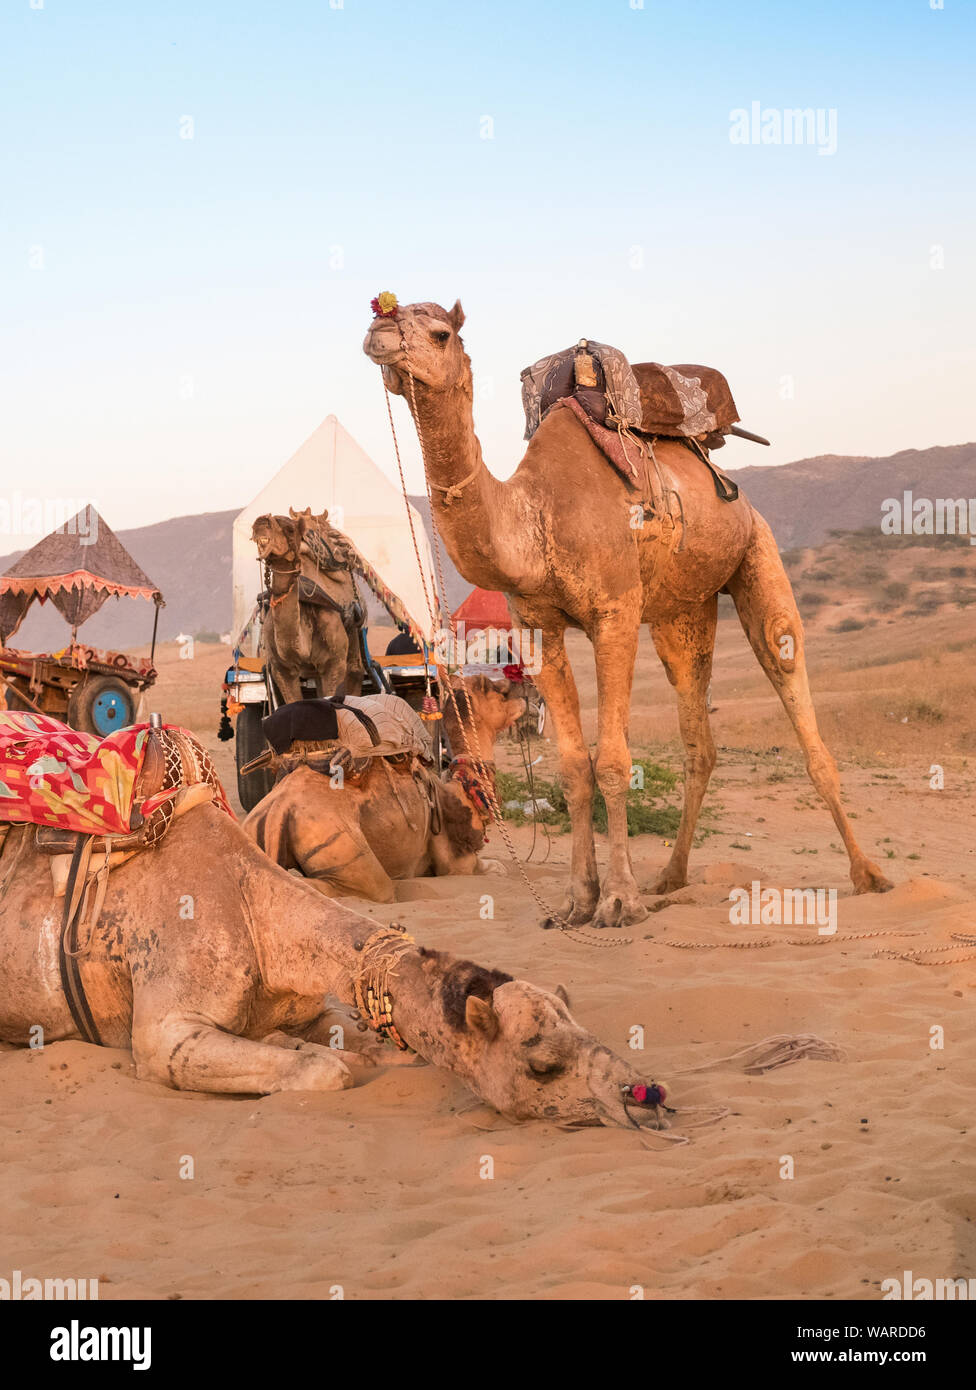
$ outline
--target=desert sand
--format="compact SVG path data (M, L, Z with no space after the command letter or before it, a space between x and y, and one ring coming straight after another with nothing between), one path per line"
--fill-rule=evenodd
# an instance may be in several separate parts
M975 622L946 613L843 635L812 626L809 656L823 729L840 762L846 797L864 846L897 884L889 895L853 898L834 827L806 781L789 727L734 622L721 622L712 722L721 752L688 888L627 933L633 943L605 949L537 928L537 911L511 864L505 877L413 881L393 909L349 901L371 917L400 920L421 941L569 992L577 1018L623 1055L638 1024L643 1031L643 1070L669 1085L676 1107L727 1106L721 1121L698 1129L674 1117L685 1146L620 1130L564 1131L543 1123L509 1125L447 1074L425 1065L386 1070L347 1093L234 1098L182 1094L135 1080L129 1054L75 1043L0 1053L0 1146L3 1156L0 1272L99 1279L101 1298L589 1298L879 1298L881 1281L909 1270L928 1279L976 1275L976 1160L971 1130L976 1067L976 946L961 945L924 966L878 954L953 946L952 933L976 931L976 818L969 786L976 743L970 698ZM191 662L164 648L154 706L205 737L233 789L233 746L215 742L223 647L199 647ZM838 889L838 934L817 943L816 928L731 926L729 890L751 884ZM634 698L633 751L680 768L673 699L648 641L643 641ZM843 1049L844 1061L803 1061L762 1076L747 1076L736 1061L685 1074L772 1034L813 1033ZM539 836L527 871L541 895L556 903L566 880L569 838ZM648 884L669 853L660 837L640 836L631 841L638 880ZM589 651L581 638L573 647L591 731L595 699ZM554 770L553 745L541 742L542 769ZM525 856L533 831L523 826L513 836ZM494 920L481 917L483 893L494 897ZM944 768L944 789L930 787L932 765ZM519 756L512 744L500 759L514 768ZM506 858L496 832L488 852Z

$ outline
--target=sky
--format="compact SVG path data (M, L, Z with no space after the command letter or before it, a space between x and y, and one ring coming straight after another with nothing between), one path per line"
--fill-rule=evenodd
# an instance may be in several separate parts
M0 12L0 243L2 324L0 382L0 527L15 532L18 498L93 499L116 530L195 512L243 506L330 412L389 475L395 467L379 372L361 353L373 294L388 288L403 301L463 302L475 380L475 418L489 467L508 477L524 451L518 372L527 364L584 336L616 345L634 361L703 362L726 372L744 425L772 439L772 448L730 442L722 465L778 464L823 453L875 455L974 439L974 2L963 0L480 0L194 0L6 0ZM412 492L421 489L419 453L405 405L394 403ZM786 111L810 109L821 123L785 144ZM4 552L37 537L0 536Z

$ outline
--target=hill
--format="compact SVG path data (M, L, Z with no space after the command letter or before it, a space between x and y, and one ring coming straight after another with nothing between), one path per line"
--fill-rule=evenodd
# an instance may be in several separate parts
M942 560L912 561L916 575L904 605L884 589L907 581L898 566L908 563L894 537L880 535L883 499L910 491L922 497L969 497L976 474L976 443L920 450L906 450L885 458L825 455L776 467L755 466L727 470L770 524L782 550L792 559L792 575L800 587L803 616L821 619L841 602L843 587L852 585L873 614L939 602L964 603L976 577L969 570L976 553L967 546L943 546ZM132 556L161 589L167 601L159 620L159 640L170 640L180 633L225 633L231 621L231 527L236 510L182 516L117 533ZM145 646L151 633L152 609L138 602L110 600L84 628L84 637L91 644L123 648ZM59 614L34 608L16 638L17 645L34 651L61 647L69 634ZM445 553L443 563L448 602L455 609L471 590ZM818 566L799 552L829 544L834 587L808 574ZM410 498L422 517L433 545L428 501L424 495ZM831 538L833 532L863 533L855 546L838 547ZM382 621L380 606L370 603L370 621ZM2 573L22 551L0 558ZM921 577L941 567L961 574ZM864 578L883 569L884 577ZM905 538L919 546L924 538ZM951 596L960 585L961 598Z
M825 455L780 466L755 466L727 471L729 476L745 490L751 502L768 521L781 549L822 544L832 530L852 531L880 524L884 498L901 496L906 490L928 498L970 497L976 477L976 442L952 446L905 450L884 458ZM721 468L729 451L722 450L713 457Z

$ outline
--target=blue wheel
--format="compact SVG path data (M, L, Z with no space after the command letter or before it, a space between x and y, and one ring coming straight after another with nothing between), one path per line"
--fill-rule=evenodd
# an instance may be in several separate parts
M104 676L86 680L73 693L68 705L68 722L77 729L104 738L133 722L135 712L132 694L122 682L112 677Z

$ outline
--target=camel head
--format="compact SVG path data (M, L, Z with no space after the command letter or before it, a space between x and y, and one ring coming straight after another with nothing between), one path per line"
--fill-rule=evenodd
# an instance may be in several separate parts
M472 751L487 759L491 759L497 738L505 730L513 726L526 711L527 703L520 693L520 684L505 679L493 680L481 673L466 677L452 676L451 681L458 707L469 735L472 722L477 734L477 742L472 742ZM452 751L456 755L467 750L450 695L442 701L445 728Z
M289 506L289 517L300 525L302 535L307 530L320 530L324 532L331 529L328 524L329 513L327 509L317 515L312 513L311 507L306 507L300 512Z
M405 373L410 372L418 386L434 393L460 388L471 396L472 382L470 363L458 334L465 318L458 300L449 311L436 304L426 302L397 307L391 314L374 318L364 341L364 353L382 368L384 382L391 393L410 397Z
M304 529L302 516L283 517L266 514L255 519L252 526L252 541L256 544L260 559L273 564L277 560L289 560L293 562L297 559Z
M561 986L554 992L422 947L419 956L426 983L443 1019L433 1062L449 1066L486 1102L512 1120L539 1118L566 1124L661 1127L655 1106L635 1102L629 1088L654 1086L578 1024L569 1011L568 998Z

